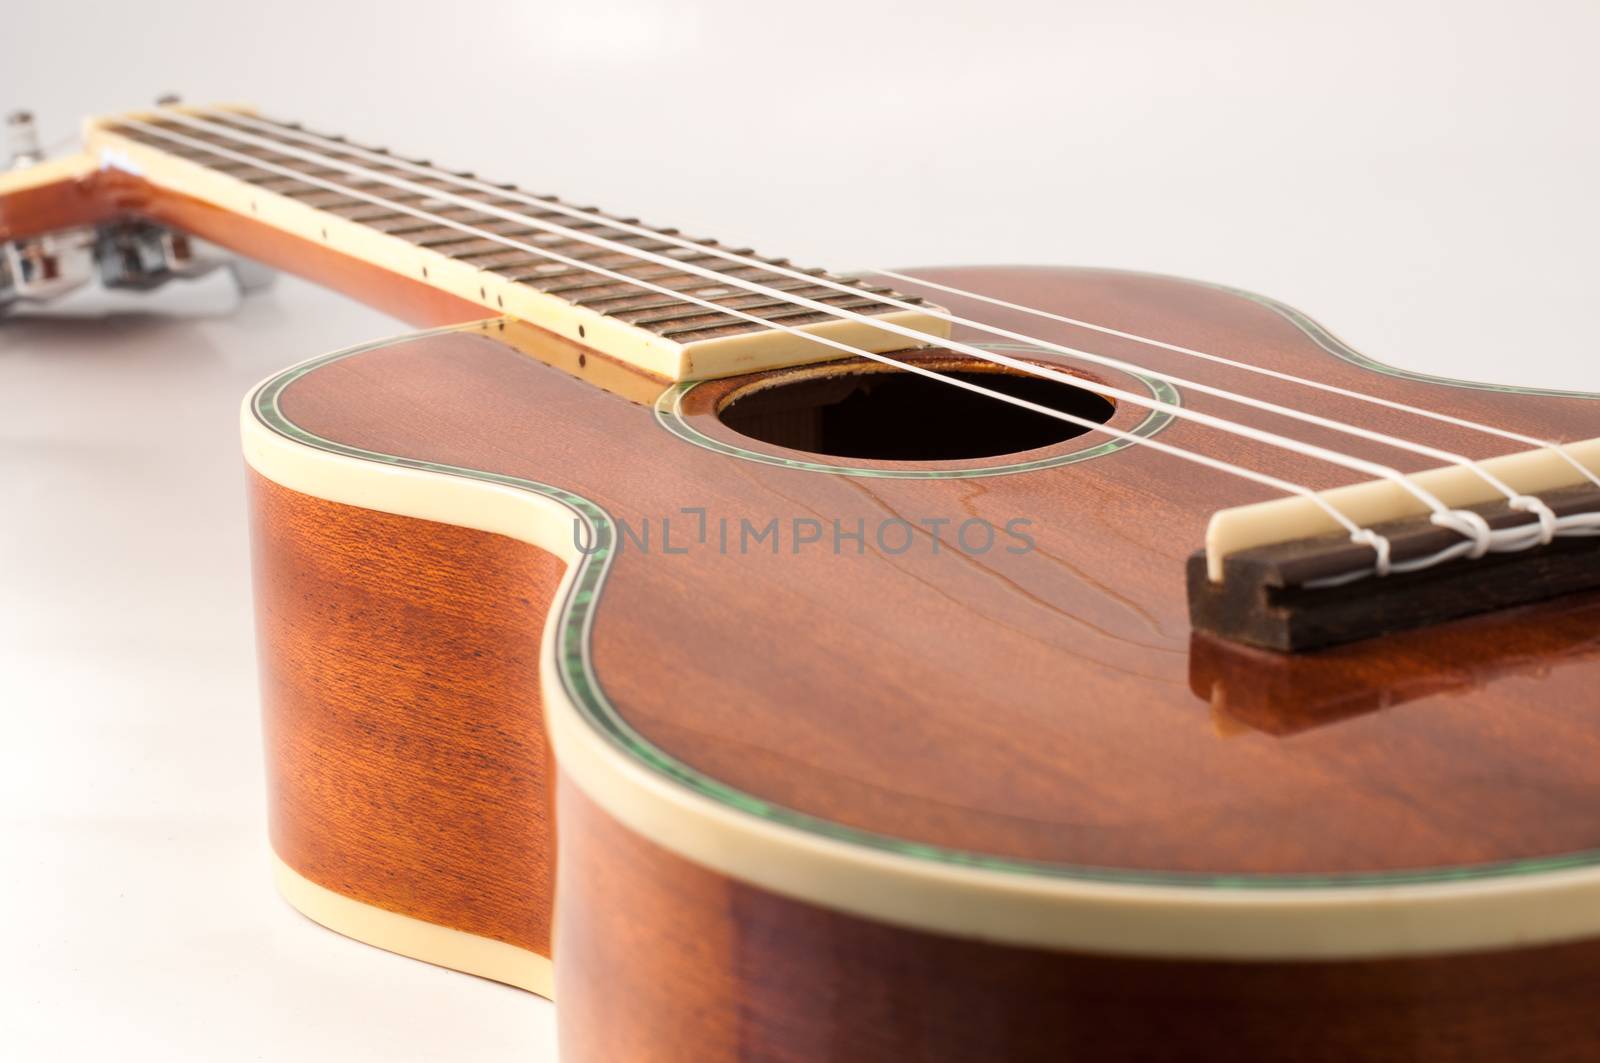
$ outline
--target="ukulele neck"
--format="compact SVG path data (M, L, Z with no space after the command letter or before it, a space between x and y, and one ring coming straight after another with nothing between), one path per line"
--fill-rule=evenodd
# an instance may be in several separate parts
M845 357L849 347L879 353L922 345L947 335L948 324L920 309L923 301L851 278L720 245L520 190L256 116L245 110L171 109L90 121L85 142L103 167L129 174L156 191L210 208L188 213L186 224L195 234L249 253L228 237L241 219L292 239L287 269L318 275L312 260L350 259L473 308L527 322L664 380L705 378Z

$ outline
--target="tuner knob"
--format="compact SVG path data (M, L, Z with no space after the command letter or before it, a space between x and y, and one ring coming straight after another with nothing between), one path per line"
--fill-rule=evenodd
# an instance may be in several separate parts
M181 96L176 93L164 93L156 98L156 106L163 107L175 106L181 102Z
M9 114L6 119L6 134L10 155L8 167L12 169L21 169L33 166L43 161L43 155L33 114L25 110L18 110Z

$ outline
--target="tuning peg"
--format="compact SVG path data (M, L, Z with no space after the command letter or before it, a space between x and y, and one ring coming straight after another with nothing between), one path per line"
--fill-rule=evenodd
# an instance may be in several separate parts
M43 161L43 155L33 114L25 110L16 110L6 117L6 137L10 155L8 169L21 169L33 166Z
M181 96L176 93L164 93L156 98L156 105L159 107L168 107L178 105L181 101Z

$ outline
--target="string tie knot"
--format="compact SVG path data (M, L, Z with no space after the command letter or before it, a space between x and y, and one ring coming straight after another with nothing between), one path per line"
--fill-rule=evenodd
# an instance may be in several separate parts
M1434 512L1430 519L1433 524L1452 530L1473 542L1466 556L1474 560L1482 558L1489 550L1493 543L1493 533L1486 520L1479 514L1471 510L1458 509Z
M1557 534L1558 527L1556 515L1547 504L1535 496L1520 495L1510 500L1510 509L1532 513L1537 517L1540 530L1538 544L1542 546L1549 544Z
M1391 571L1391 545L1390 540L1369 528L1364 528L1350 534L1351 541L1371 547L1375 553L1374 573L1380 577L1387 577Z

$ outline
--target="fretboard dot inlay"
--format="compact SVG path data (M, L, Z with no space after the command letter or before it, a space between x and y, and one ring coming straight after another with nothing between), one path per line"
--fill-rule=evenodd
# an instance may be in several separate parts
M684 246L678 228L652 228L641 234L637 220L580 207L588 216L575 216L553 206L566 206L558 197L523 195L511 184L487 184L466 173L422 174L394 163L403 157L328 136L345 147L319 150L316 162L307 159L297 123L247 123L216 115L206 120L257 141L272 140L282 151L165 119L151 119L147 130L113 123L108 129L121 136L392 237L682 343L764 331L768 321L794 328L828 320L834 315L792 301L798 298L868 316L901 311L883 298L920 305L925 301L817 268L794 267L784 258L759 258L748 248L729 249L711 239ZM665 258L753 285L707 283L707 276L660 261ZM827 283L812 283L728 256L732 255L803 274ZM696 298L761 320L754 321L696 303ZM179 143L155 134L153 128L181 136ZM626 276L630 281L595 271L599 268ZM479 298L487 303L487 286L478 286ZM449 195L419 195L418 187ZM479 203L490 210L475 210L461 201ZM504 308L504 295L496 294L496 305Z

